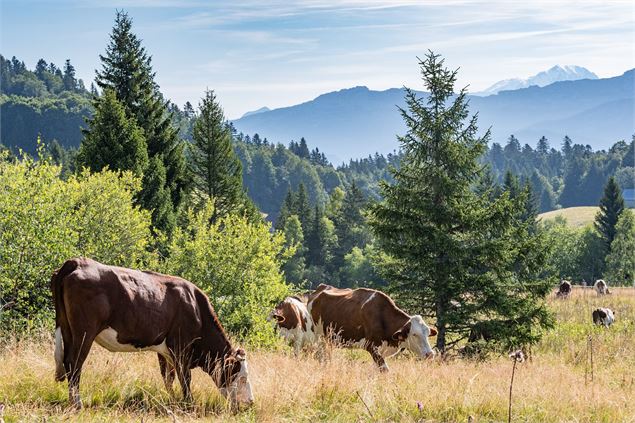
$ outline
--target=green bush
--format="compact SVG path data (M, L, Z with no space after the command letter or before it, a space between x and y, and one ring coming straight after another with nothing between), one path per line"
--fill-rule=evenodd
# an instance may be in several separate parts
M285 248L284 236L279 233L271 234L269 224L259 223L250 223L245 216L229 215L210 225L213 209L210 203L203 210L197 213L191 210L187 212L184 229L176 229L168 246L168 257L163 264L163 270L167 273L178 275L196 284L208 295L223 325L232 333L253 345L270 346L277 342L273 328L265 319L277 302L290 292L280 270L280 264L294 252Z
M80 255L87 256L106 263L132 267L149 262L148 243L151 238L149 213L134 206L133 199L141 184L129 173L115 173L108 171L92 174L86 172L65 181L60 179L61 167L53 165L41 158L38 162L25 156L21 161L0 161L0 328L21 331L43 323L53 316L53 308L50 300L49 283L51 275L66 259Z

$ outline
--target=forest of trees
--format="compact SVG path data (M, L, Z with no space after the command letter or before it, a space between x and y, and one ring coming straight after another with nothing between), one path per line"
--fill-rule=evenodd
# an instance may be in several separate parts
M542 300L559 278L590 281L603 276L615 284L631 284L634 276L635 225L632 212L625 207L621 190L634 187L634 141L617 141L609 151L595 151L566 138L556 149L543 136L534 148L510 136L507 145L488 144L488 132L478 136L476 117L470 117L464 91L453 93L457 72L446 69L441 58L430 52L420 64L424 83L430 94L426 102L407 90L407 110L400 111L409 130L399 138L400 151L386 156L377 154L335 166L304 138L285 145L255 134L239 134L226 118L213 90L202 93L198 108L187 102L182 109L166 100L156 82L151 57L133 31L131 17L119 11L93 87L87 91L68 60L62 70L41 60L33 72L17 59L2 60L2 139L11 149L0 148L0 269L0 329L26 330L51 319L47 278L68 256L82 254L117 265L156 269L189 278L206 291L227 328L259 345L274 343L273 328L264 321L269 308L286 295L324 283L342 287L373 286L388 291L411 312L435 317L438 330L437 347L443 351L457 347L475 325L488 325L498 334L488 346L503 351L520 344L534 342L551 320ZM574 229L561 219L543 222L536 218L541 211L579 205L601 205L595 225ZM58 114L82 117L70 136L57 139L46 136L54 124L73 126L66 121L48 121ZM20 108L38 110L36 119ZM12 119L5 134L6 114ZM15 148L32 146L21 154Z

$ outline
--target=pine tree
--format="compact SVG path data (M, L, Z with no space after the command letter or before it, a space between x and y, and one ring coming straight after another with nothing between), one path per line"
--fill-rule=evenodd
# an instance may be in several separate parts
M539 141L538 141L536 150L539 154L543 155L547 155L549 152L549 144L547 138L544 136L542 136Z
M312 218L311 207L309 201L308 195L304 184L300 182L298 189L296 196L295 195L294 213L297 214L301 222L304 233L307 234L311 228L312 222Z
M580 205L591 206L597 205L602 196L604 186L606 179L599 164L594 160L591 164L586 174L579 183L579 192L582 194L579 203Z
M169 232L176 226L176 214L173 209L170 197L170 193L166 187L166 170L161 159L157 155L149 159L149 164L144 174L142 182L145 189L140 194L140 200L152 214L152 220L154 227Z
M485 150L489 132L477 138L476 116L469 120L465 88L455 95L453 89L457 73L444 68L440 57L430 52L420 64L425 87L429 93L427 101L418 97L414 91L406 89L407 110L401 110L408 130L400 139L403 155L399 169L393 171L394 184L382 184L381 191L384 200L372 208L370 222L383 253L379 266L399 304L410 312L419 312L425 316L435 315L438 332L436 346L442 351L454 347L469 334L470 328L485 324L494 329L492 343L502 349L537 340L532 330L536 325L548 325L549 315L543 300L553 283L538 276L545 264L547 247L543 239L529 233L528 224L516 218L523 210L505 194L494 201L475 195L473 188L479 177L481 166L478 161Z
M297 213L295 209L295 200L293 192L289 189L282 204L278 215L275 222L274 228L277 230L284 230L288 217L295 214L297 217Z
M611 252L611 245L616 235L616 226L625 206L621 191L613 176L611 176L605 186L604 193L599 205L600 209L596 216L594 225L603 240L606 253Z
M520 184L518 177L509 170L507 170L505 174L503 185L503 190L509 192L509 197L513 199L518 197L521 191Z
M310 157L310 153L306 140L302 137L299 144L298 149L297 155L302 158L309 159Z
M368 233L363 212L366 205L366 199L363 193L353 180L346 192L341 209L335 219L336 232L338 239L338 248L335 254L343 261L337 264L343 264L344 255L348 253L356 246L363 249L369 241Z
M70 91L75 91L77 88L76 72L74 66L71 64L69 59L66 59L63 74L63 79L64 89Z
M567 160L567 168L564 175L564 187L559 198L559 203L564 207L570 207L580 205L583 203L583 199L580 186L585 170L585 164L581 158L571 156Z
M562 149L562 154L564 155L565 159L569 159L570 156L572 152L572 143L571 139L567 136L565 136L563 140Z
M117 99L113 90L106 90L103 96L98 98L95 104L95 111L84 134L84 138L81 143L77 158L77 165L79 169L85 167L97 172L107 167L113 170L131 171L137 175L142 176L148 164L148 157L143 132L136 124L135 120L126 116L124 107Z
M155 82L150 57L141 44L141 40L132 32L132 21L124 11L118 11L105 55L100 55L102 70L97 72L96 83L102 90L111 89L115 92L117 98L125 107L127 115L134 118L143 131L147 146L148 158L158 157L165 171L165 178L160 175L148 176L148 180L154 181L153 192L145 192L152 188L144 185L142 189L143 206L151 210L151 205L163 201L162 209L171 209L172 215L181 203L184 192L187 188L186 167L182 141L178 140L177 130L172 124L172 116L168 109L168 103L163 98ZM158 187L155 182L165 180L163 187ZM148 171L158 171L159 166L151 166ZM158 227L169 232L172 228ZM157 222L153 220L153 225L157 227ZM170 195L165 196L164 191Z
M47 62L43 59L39 59L36 65L35 72L36 76L43 81L44 73L48 71L48 66Z
M192 176L192 194L200 206L210 200L215 204L213 220L232 211L244 210L246 203L250 201L245 194L242 182L242 166L233 149L231 131L226 123L223 111L213 91L208 90L199 106L199 113L193 126L193 140L191 144L189 165Z

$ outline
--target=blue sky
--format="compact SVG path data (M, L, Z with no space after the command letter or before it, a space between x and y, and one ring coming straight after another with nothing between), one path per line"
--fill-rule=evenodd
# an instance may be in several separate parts
M309 100L324 92L360 85L375 89L405 86L421 89L416 57L431 49L442 54L450 67L461 67L459 83L477 92L502 79L529 76L557 64L573 64L586 67L601 77L615 76L635 66L635 3L631 0L521 0L443 0L412 1L404 0L215 1L177 0L0 0L0 53L6 56L16 55L32 67L40 57L60 65L69 57L84 81L91 81L107 42L116 9L126 9L134 20L134 29L152 55L158 83L166 96L181 106L187 99L196 104L206 88L215 89L229 119L263 106L281 107Z

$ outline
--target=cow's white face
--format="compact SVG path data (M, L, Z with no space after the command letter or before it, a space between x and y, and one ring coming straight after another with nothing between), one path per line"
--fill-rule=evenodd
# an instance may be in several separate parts
M420 357L431 357L435 354L429 343L428 337L437 335L436 329L428 327L420 315L415 315L411 316L410 325L410 330L406 338L403 343L405 347Z
M225 398L229 399L232 404L241 406L242 405L251 405L254 400L253 394L249 378L249 373L247 361L245 355L237 355L240 365L240 369L229 384L225 387L220 389L221 393Z

